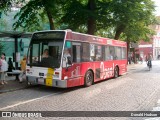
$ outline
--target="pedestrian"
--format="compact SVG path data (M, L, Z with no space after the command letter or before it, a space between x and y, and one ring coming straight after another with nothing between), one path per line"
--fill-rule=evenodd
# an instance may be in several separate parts
M152 56L149 52L148 54L147 59L147 67L149 64L152 69Z
M25 55L22 60L20 62L21 67L21 71L25 71L26 69L26 59L27 59Z
M24 56L20 63L21 67L21 72L22 72L19 76L19 82L22 82L25 77L26 67L26 58L27 60L26 56Z
M8 63L8 72L12 72L13 68L14 69L13 65L12 58L9 58Z
M128 63L131 64L131 58L132 57L128 56Z
M8 64L5 59L5 53L3 53L1 54L0 65L0 69L1 67L0 72L0 83L1 85L6 84L8 83L5 81L6 79L5 80L6 72L8 69Z

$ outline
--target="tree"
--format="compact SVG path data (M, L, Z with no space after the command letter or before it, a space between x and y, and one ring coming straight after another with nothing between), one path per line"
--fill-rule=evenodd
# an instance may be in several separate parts
M70 0L71 1L66 1L63 5L62 12L60 16L60 19L58 21L59 23L63 23L67 26L65 27L71 29L74 31L83 31L84 33L87 32L87 18L88 18L87 14L89 14L87 8L87 3L86 1Z
M0 20L0 24L1 28L0 26L0 31L8 29L7 28L7 21L6 20L1 18Z
M10 8L12 0L0 0L0 12L5 11L6 11Z
M69 0L71 1L66 1L66 2L63 7L63 11L61 16L61 20L59 22L66 24L68 27L69 28L76 31L82 31L88 34L94 35L95 34L97 30L102 29L102 28L105 23L104 24L101 22L105 21L106 22L107 17L106 17L108 13L106 12L108 12L107 8L108 2L101 0L87 0L89 1L83 0Z
M126 0L122 0L116 1L118 0L112 0L114 1L110 2L109 9L111 10L112 16L111 20L110 20L115 29L115 35L114 39L119 39L121 34L124 32L131 31L128 29L133 29L131 28L135 25L141 25L141 30L144 32L142 33L147 32L145 33L147 36L148 32L146 31L150 31L149 28L147 28L149 25L153 23L155 17L154 17L153 13L154 9L154 5L152 1L150 0L136 0L132 1ZM143 31L142 27L143 28L145 29ZM149 30L145 30L146 29L148 29Z
M96 16L95 10L96 12L96 4L95 0L88 0L88 2L87 7L90 14L88 14L87 28L87 33L90 34L94 35L96 27L96 21L95 16L96 18L95 14Z
M15 19L19 19L14 23L14 29L21 27L25 29L23 30L28 30L32 25L32 28L36 28L47 19L45 18L47 17L49 22L50 28L51 30L55 29L54 20L53 15L57 16L55 15L58 13L57 0L37 0L39 1L35 0L30 0L26 5L21 8L19 13L16 14Z
M143 25L144 24L140 21L138 22L136 22L126 27L124 32L121 34L120 39L126 41L127 43L127 56L129 51L130 51L129 47L131 42L134 42L135 43L139 41L139 40L150 41L152 35L154 35L154 31L148 28L150 27Z
M25 6L21 8L20 12L16 15L17 21L14 25L14 29L21 27L26 30L32 29L36 28L38 30L43 28L37 26L44 26L40 23L44 23L45 22L47 18L50 24L50 29L61 28L69 28L76 31L81 31L90 34L99 34L101 30L102 35L108 35L112 36L111 33L115 34L114 38L118 40L123 32L123 36L128 34L127 31L129 31L130 27L134 25L138 25L141 23L141 27L145 29L148 25L152 23L154 17L152 14L154 7L153 2L150 0L136 0L132 1L128 0L87 0L89 1L83 0L68 0L70 1L64 0L46 0L48 1L42 0L30 0ZM55 27L56 23L58 23L60 27ZM18 0L19 1L26 1L24 0ZM134 23L139 22L141 22L137 24ZM16 0L12 0L12 1L16 1ZM142 30L145 31L147 30Z
M2 53L5 47L0 41L0 55Z

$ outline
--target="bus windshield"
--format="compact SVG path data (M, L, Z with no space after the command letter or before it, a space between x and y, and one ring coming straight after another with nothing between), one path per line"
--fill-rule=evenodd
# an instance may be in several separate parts
M30 66L45 67L54 68L58 68L60 67L61 57L63 45L64 40L65 32L59 32L51 31L53 32L49 32L37 33L33 35L31 41L28 53L28 60L27 64Z

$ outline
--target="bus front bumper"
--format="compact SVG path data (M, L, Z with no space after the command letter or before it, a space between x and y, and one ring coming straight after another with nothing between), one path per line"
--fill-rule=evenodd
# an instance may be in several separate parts
M63 88L67 88L67 81L65 80L61 80L53 79L49 81L49 84L48 81L44 78L39 78L32 76L26 76L27 81L31 84L36 85L37 84L49 86Z

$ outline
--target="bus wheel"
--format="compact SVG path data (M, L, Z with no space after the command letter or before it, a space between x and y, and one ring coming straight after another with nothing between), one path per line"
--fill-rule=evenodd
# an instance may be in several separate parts
M87 71L85 75L85 81L84 85L87 87L91 86L93 83L93 73L91 71Z
M114 78L117 78L119 75L119 71L118 67L115 67L114 72Z

